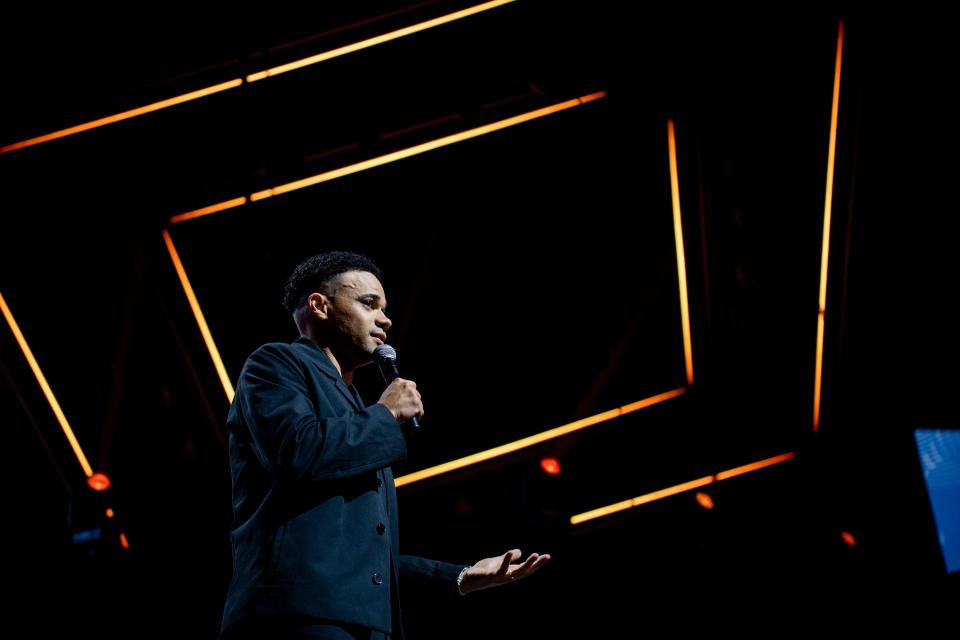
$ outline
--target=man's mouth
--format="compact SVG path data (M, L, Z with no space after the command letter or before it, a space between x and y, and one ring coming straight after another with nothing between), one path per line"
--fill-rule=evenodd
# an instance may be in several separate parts
M378 345L382 345L385 344L386 340L386 334L380 333L376 333L378 334L372 334L372 338L373 337L376 342L377 340Z

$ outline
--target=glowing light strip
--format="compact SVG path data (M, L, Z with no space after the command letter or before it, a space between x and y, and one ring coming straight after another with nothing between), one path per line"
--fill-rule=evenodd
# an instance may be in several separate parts
M246 77L246 82L250 83L374 46L480 13L516 1L514 0L495 0L407 27L320 54L251 74ZM1 147L0 154L7 153L65 137L117 122L135 117L242 86L244 79L236 78L225 82L119 113Z
M792 451L788 453L748 464L715 474L716 481L720 481L747 473L792 459L795 455Z
M516 0L495 0L489 2L426 21L339 48L248 75L245 80L250 83L298 69L384 43L438 26L514 2Z
M816 434L819 429L821 396L823 349L825 326L826 297L829 247L834 179L834 172L840 89L843 34L843 22L840 21L838 31L833 97L831 111L831 121L829 139L826 192L825 196L820 285L817 330L813 422L813 430Z
M733 477L790 460L795 457L795 453L789 452L783 454L715 474L663 489L572 516L569 521L574 525L655 501L664 498L698 488Z
M552 105L486 125L424 143L344 167L254 193L249 196L249 202L258 201L363 171L503 129L562 111L606 97L606 92L601 91ZM169 221L173 223L196 218L243 204L241 197L225 202L171 217Z
M168 251L200 330L227 396L228 401L232 403L235 392L205 319L199 304L182 263L168 231L164 229L162 233Z
M693 371L692 348L690 325L684 250L681 216L675 135L674 122L668 119L668 143L672 201L675 235L681 315L687 382L689 386L693 384Z
M342 168L252 194L249 200L257 201L320 183L440 148L493 132L581 105L604 97L607 92L599 92L570 100L445 137Z
M51 141L149 113L238 87L242 85L242 79L237 78L232 80L192 92L105 117L5 146L0 147L1 154Z
M509 443L462 458L399 477L394 481L397 487L407 485L428 478L459 469L501 456L592 426L665 401L685 393L686 388L678 388L614 409Z
M0 309L5 317L39 384L83 470L88 479L93 475L93 470L81 448L67 419L53 393L13 315L1 293L0 296Z
M167 221L171 224L177 223L236 207L241 206L246 204L248 200L244 195L236 198L198 209L173 216Z

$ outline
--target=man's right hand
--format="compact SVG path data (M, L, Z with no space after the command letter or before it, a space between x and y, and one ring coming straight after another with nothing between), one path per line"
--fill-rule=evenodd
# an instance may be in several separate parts
M378 401L389 409L399 424L403 424L414 417L421 418L424 414L422 401L415 382L401 378L395 378L385 390Z

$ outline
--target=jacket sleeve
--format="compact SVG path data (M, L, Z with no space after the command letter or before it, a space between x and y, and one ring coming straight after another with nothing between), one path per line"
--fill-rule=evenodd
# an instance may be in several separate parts
M250 445L262 466L271 473L312 480L344 478L387 466L406 457L406 445L397 421L387 407L377 403L357 412L352 409L339 415L333 405L315 407L315 403L328 403L323 393L312 394L301 363L284 344L268 344L260 348L248 358L240 377L232 410L238 428L248 433Z
M400 554L398 558L398 568L400 575L401 593L408 597L419 598L442 597L457 594L457 578L459 574L467 565L455 564L409 555Z

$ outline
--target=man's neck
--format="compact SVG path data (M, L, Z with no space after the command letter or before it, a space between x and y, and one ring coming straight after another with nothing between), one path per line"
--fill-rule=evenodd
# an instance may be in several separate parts
M308 339L320 348L327 356L347 385L352 385L353 376L356 365L352 366L346 363L341 362L334 353L332 347L324 340L320 340L309 331L305 332L301 331L301 336Z
M331 361L347 385L351 385L354 371L353 369L344 370L338 360L329 346L323 346L321 348Z

